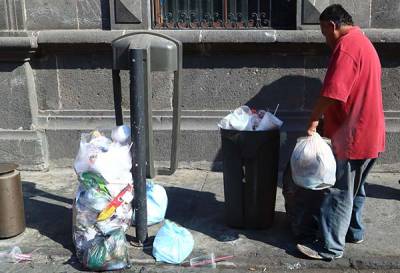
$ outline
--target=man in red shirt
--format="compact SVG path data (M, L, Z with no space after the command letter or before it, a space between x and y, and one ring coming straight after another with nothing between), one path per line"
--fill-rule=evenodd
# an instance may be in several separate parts
M298 244L296 248L309 257L319 259L333 259L342 257L344 248L345 242L360 243L364 240L364 229L361 219L361 215L366 195L364 188L365 180L377 157L384 151L385 141L385 129L381 87L381 67L378 55L372 44L359 28L353 25L352 17L348 13L341 5L331 5L324 10L320 16L320 27L328 45L332 49L332 53L320 96L312 112L308 129L308 135L312 135L316 130L320 118L324 115L324 135L332 140L332 147L337 161L336 182L334 187L322 191L323 199L320 209L319 224L321 238L312 244Z

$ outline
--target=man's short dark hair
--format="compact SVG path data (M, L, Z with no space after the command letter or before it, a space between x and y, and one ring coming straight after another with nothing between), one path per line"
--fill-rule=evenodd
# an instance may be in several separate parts
M321 14L319 18L320 21L332 21L339 27L342 25L354 25L353 20L351 15L339 4L335 4L328 6Z

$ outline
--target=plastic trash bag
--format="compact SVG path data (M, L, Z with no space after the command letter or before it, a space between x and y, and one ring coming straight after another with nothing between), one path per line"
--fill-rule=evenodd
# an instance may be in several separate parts
M252 117L250 108L247 106L242 106L232 111L234 112L230 114L230 121L229 119L230 124L235 130L246 131L252 130Z
M101 132L96 130L90 133L82 133L80 143L79 150L74 162L74 169L77 174L83 173L83 172L91 170L91 166L97 157L99 153L107 151L110 144L111 144L111 140L104 136Z
M168 202L168 198L165 189L161 185L155 184L152 180L148 179L146 182L146 186L147 208L147 225L152 225L160 222L164 220L167 208ZM133 213L132 220L132 224L135 225L135 213Z
M129 140L126 136L126 130L125 126L115 127L113 141L98 131L94 131L89 134L82 134L78 153L74 163L74 168L78 177L79 184L73 204L73 241L75 246L77 259L88 269L93 270L109 270L122 269L128 266L126 239L124 233L130 225L132 214L131 201L133 197L132 192L131 158Z
M165 223L158 232L155 238L153 245L153 255L157 261L169 263L174 264L180 264L189 256L193 249L194 243L193 237L189 231L173 222L166 220Z
M108 188L112 195L116 195L123 189L127 182L132 184L132 176L130 171L132 166L132 163L129 145L121 145L118 143L113 143L107 148L109 149L105 152L98 153L96 158L91 165L91 170L102 175L108 182L120 186L112 187Z
M125 125L121 125L116 127L112 130L111 137L114 142L119 143L122 145L129 145L131 136L131 132L130 127L129 127Z
M299 139L295 147L290 160L293 180L298 186L309 189L318 190L333 186L336 180L336 161L330 146L327 143L318 133L312 134L314 135Z
M283 122L274 115L269 112L262 110L258 111L254 109L250 109L248 106L244 105L236 109L221 120L217 125L222 129L230 130L247 131L265 131L269 130L278 129L282 126Z
M83 255L83 264L86 268L90 268L92 270L115 270L127 267L129 263L127 245L126 238L124 233L122 229L118 229L111 234L107 237L96 237L92 240L90 242Z

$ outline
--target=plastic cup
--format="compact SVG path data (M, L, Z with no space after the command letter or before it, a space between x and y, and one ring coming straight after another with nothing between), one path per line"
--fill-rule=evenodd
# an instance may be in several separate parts
M214 253L210 253L210 254L200 256L190 259L190 267L199 267L212 268L216 268L215 257Z
M272 114L268 112L266 112L260 122L256 130L259 131L264 131L276 129L281 127L283 123L282 121Z

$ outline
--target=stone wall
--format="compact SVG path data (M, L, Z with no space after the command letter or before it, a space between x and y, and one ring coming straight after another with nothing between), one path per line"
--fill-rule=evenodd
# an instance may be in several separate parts
M14 161L29 169L43 169L53 166L70 166L77 151L80 133L95 128L109 128L114 124L111 70L112 59L110 41L128 32L124 30L111 30L119 27L111 24L109 0L48 0L10 1L0 0L0 89L1 100L0 139L0 161ZM319 91L326 69L329 53L318 30L275 30L189 31L178 30L174 31L157 31L180 39L184 43L182 122L182 132L179 157L183 166L214 168L220 167L220 138L216 124L219 119L236 107L246 103L254 107L274 109L280 103L278 115L285 122L281 136L281 165L286 162L297 137L303 135L310 110ZM386 120L388 149L380 161L381 166L400 165L400 72L400 20L396 15L400 6L398 1L342 1L353 14L356 21L362 22L366 33L374 43L380 55L383 69L382 85ZM155 157L158 162L167 161L170 146L172 75L168 73L153 73L153 120L155 132ZM292 16L284 13L275 13L278 28L295 28L295 0L284 2L273 2L276 7L291 9ZM125 117L128 123L128 76L125 71L122 76ZM151 21L145 15L149 13L147 1L142 1L142 22L131 28L147 28ZM285 16L291 18L288 24L283 23Z

